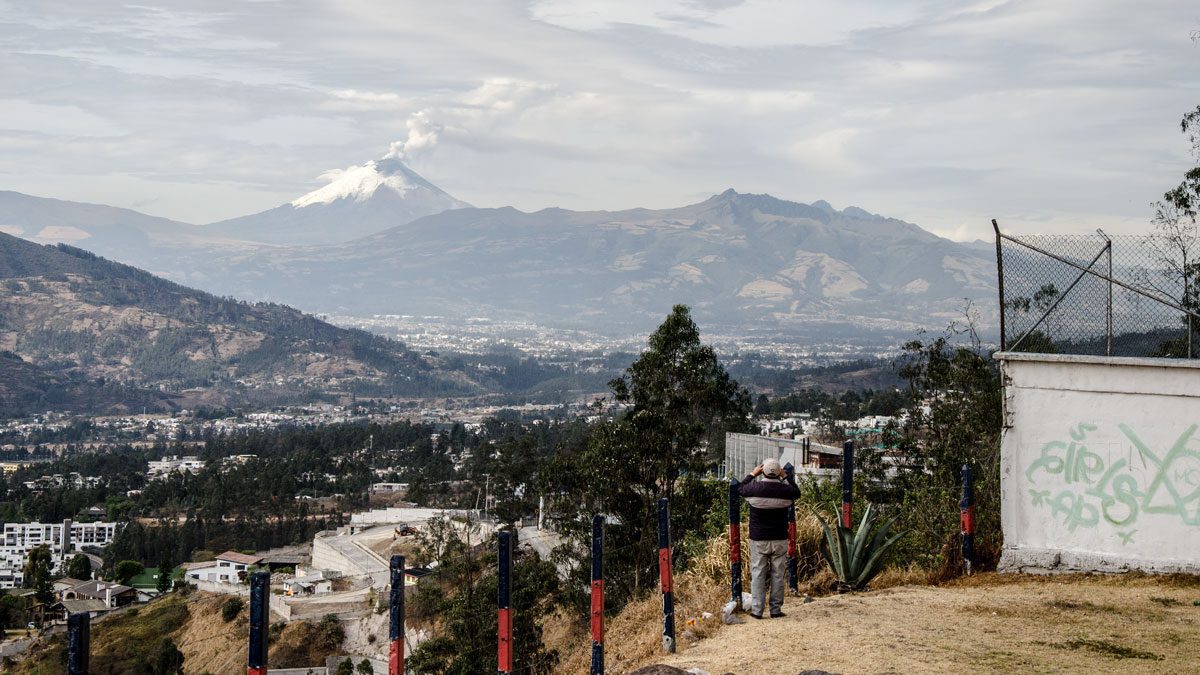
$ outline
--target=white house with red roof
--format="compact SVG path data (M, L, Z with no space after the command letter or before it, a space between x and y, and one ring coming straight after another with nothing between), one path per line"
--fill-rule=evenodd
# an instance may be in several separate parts
M203 581L234 584L245 583L247 570L253 566L260 565L263 561L263 557L245 554L234 551L227 551L215 557L213 561L185 564L185 578L189 581Z

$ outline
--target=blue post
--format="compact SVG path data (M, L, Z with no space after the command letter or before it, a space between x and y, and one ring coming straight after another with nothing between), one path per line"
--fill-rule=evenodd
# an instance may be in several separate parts
M406 563L405 556L395 555L390 558L389 634L389 664L388 669L389 675L404 675L405 643L405 583L404 572Z
M251 575L249 631L248 675L267 675L268 669L269 610L269 598L270 572L257 572Z
M662 639L664 652L671 653L676 652L675 637L675 627L672 582L673 581L671 551L671 542L669 520L669 504L667 498L659 498L658 505L659 561L660 583L662 595L663 629Z
M597 513L592 520L592 557L591 580L591 627L592 645L591 666L590 671L591 675L604 675L604 589L603 566L603 545L604 541L603 530L604 517Z
M67 621L67 674L72 675L88 675L89 671L90 635L90 615L87 611L69 614Z
M506 530L499 533L498 544L498 674L505 675L513 671L513 647L511 601L512 571L512 532Z
M972 474L969 465L964 464L962 468L962 498L960 502L960 512L962 543L962 553L966 575L970 575L975 562L973 544L975 534L973 480Z
M788 506L788 527L787 572L787 584L789 589L798 594L798 576L797 563L798 559L796 514L794 502ZM794 480L794 466L790 462L783 467L789 480Z
M742 611L742 579L740 529L740 506L739 481L735 478L730 478L728 501L728 508L730 547L731 581L731 598L735 603L736 611Z
M852 525L853 473L854 475L854 441L845 441L843 448L842 477L842 494L841 517L843 527L850 529Z

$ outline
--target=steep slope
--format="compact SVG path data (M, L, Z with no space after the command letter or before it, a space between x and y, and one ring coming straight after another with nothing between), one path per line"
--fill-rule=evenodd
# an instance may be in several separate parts
M50 372L24 360L15 353L0 350L0 417L20 417L48 411L70 411L83 410L106 414L118 414L146 410L158 411L174 407L173 397L167 394L124 385L99 378L91 379L80 373L69 374Z
M419 356L398 343L363 332L340 329L288 307L270 304L249 304L196 291L66 245L42 246L0 233L0 350L12 352L44 373L177 392L196 388L216 400L294 399L339 392L370 392L423 393L471 390L474 385L459 374L443 370L439 362Z
M454 198L413 171L400 158L387 157L361 165L324 174L328 184L289 203L264 212L215 223L204 228L208 233L271 244L327 244L351 240L450 209L465 208L471 205Z

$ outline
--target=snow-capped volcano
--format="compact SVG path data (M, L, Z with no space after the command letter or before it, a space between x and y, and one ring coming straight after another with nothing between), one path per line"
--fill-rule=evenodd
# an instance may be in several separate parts
M471 207L468 203L458 200L420 176L397 157L389 156L361 165L326 172L321 175L327 184L288 203L264 212L215 223L205 227L231 237L274 244L328 244L351 240L451 209Z

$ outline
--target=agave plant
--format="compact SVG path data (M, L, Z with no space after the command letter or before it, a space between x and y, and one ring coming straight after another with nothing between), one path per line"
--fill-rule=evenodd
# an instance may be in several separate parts
M818 517L824 534L820 547L821 553L838 579L838 592L862 590L882 569L885 553L904 533L889 534L896 518L890 519L875 527L878 513L868 504L856 531L842 525L841 520L835 516L836 536L824 519Z

